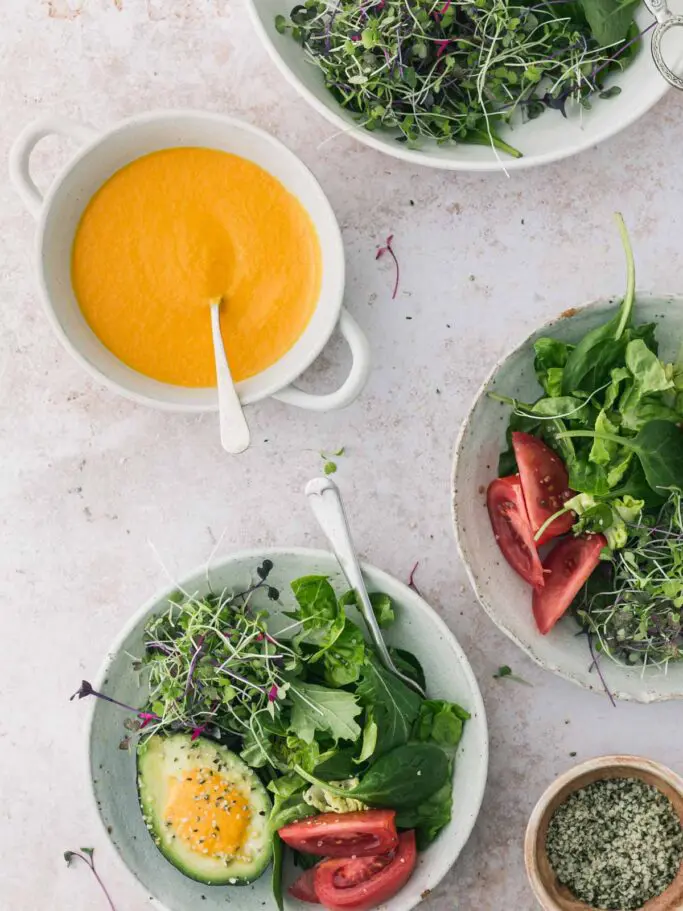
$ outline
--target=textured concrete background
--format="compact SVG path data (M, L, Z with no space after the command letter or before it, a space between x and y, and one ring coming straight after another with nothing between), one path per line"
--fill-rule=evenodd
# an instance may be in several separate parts
M236 114L275 133L309 164L327 191L343 228L348 260L348 305L371 337L375 369L362 400L343 413L316 417L269 401L249 409L255 445L244 456L231 461L220 451L215 421L156 413L127 403L92 383L60 348L44 318L34 285L33 224L4 177L0 178L0 443L0 574L3 590L0 660L0 910L91 911L105 906L85 869L66 870L62 851L92 843L119 911L142 911L150 902L115 861L87 808L81 724L83 706L67 702L82 677L94 674L107 645L133 610L167 579L148 543L149 539L175 576L205 560L222 533L221 552L260 544L322 544L300 491L307 479L320 471L319 449L347 446L337 475L348 499L358 546L370 561L404 579L417 559L420 588L458 636L474 664L489 711L492 745L489 788L477 830L457 865L424 906L427 911L533 911L523 869L521 840L529 811L544 786L576 760L609 751L642 751L683 771L679 705L617 707L538 670L496 630L473 600L455 550L449 517L449 474L454 436L475 390L495 359L540 322L567 307L623 288L623 261L610 213L620 207L632 231L641 289L682 292L683 102L674 93L626 134L569 162L512 177L451 175L400 165L341 136L318 148L334 131L287 87L257 43L240 0L1 0L0 13L0 157L4 160L15 134L35 115L52 110L102 126L152 108L186 106ZM333 345L306 377L311 388L330 388L346 367L347 352ZM66 159L70 148L48 139L36 155L36 172L45 186ZM389 260L374 261L375 249L392 232L403 272L399 297L391 301L393 274ZM491 679L500 664L509 664L534 687Z

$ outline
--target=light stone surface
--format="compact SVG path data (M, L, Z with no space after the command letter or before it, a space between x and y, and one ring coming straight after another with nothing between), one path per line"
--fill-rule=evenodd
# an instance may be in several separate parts
M0 182L2 229L0 236L0 370L2 646L0 658L0 911L92 911L106 906L85 869L66 869L63 850L91 844L119 911L142 911L150 901L120 866L90 812L84 771L83 706L67 700L82 678L94 675L107 646L129 615L172 575L178 577L205 559L222 535L219 553L255 545L323 544L301 493L304 483L321 470L320 450L346 446L337 477L347 497L358 546L368 560L404 579L417 559L419 587L466 648L484 692L491 732L490 783L478 826L460 861L424 905L426 911L531 911L535 906L524 875L521 843L528 814L546 784L576 761L604 752L639 751L683 771L679 705L618 706L540 671L497 631L475 602L456 554L449 513L451 450L459 423L491 363L541 321L572 305L622 289L625 271L611 212L621 208L632 231L641 289L682 292L683 103L674 93L629 131L571 161L511 177L445 174L399 164L341 136L323 144L335 132L286 85L258 44L240 0L1 0L0 13L0 157L4 160L16 133L37 114L53 110L103 127L134 113L162 107L194 107L238 115L276 134L309 164L328 193L343 229L348 261L347 304L371 338L375 368L363 398L343 413L315 416L268 401L248 410L255 445L239 459L222 454L215 421L153 412L121 400L92 382L60 347L44 318L34 284L33 223L3 176ZM347 365L347 351L333 344L305 378L309 388L330 388ZM69 154L69 147L48 139L36 155L36 171L45 187ZM388 258L375 262L375 249L392 232L401 265L400 293L392 302L393 271ZM491 679L504 663L534 686Z

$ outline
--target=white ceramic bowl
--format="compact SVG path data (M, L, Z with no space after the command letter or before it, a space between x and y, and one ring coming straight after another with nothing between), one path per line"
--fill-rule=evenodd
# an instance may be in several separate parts
M385 573L367 565L363 567L369 590L386 592L396 603L397 621L385 635L388 643L411 650L423 664L427 677L429 695L458 701L472 713L457 755L454 782L453 821L428 850L419 856L418 867L406 887L385 906L386 911L407 911L417 905L424 891L434 888L456 860L470 835L479 811L485 787L488 762L488 738L485 711L478 685L463 650L440 618L415 592ZM134 756L117 748L125 732L122 722L126 716L104 702L93 700L89 707L88 746L93 795L103 826L125 864L165 911L222 911L230 901L242 911L274 910L268 874L250 886L235 889L203 886L184 877L158 853L143 823L138 806ZM299 548L247 551L229 557L212 567L209 575L214 589L250 584L256 566L266 557L275 563L269 581L280 590L283 608L288 611L295 603L288 583L300 576L316 572L329 575L338 591L346 590L335 558L327 552ZM155 595L135 614L110 649L95 687L130 705L140 705L146 696L131 670L131 655L141 654L143 629L148 617L164 609L173 588ZM203 567L179 584L187 592L207 592L207 569ZM304 911L304 904L287 897L288 911ZM274 605L263 596L263 605L272 611ZM288 870L287 881L293 880L293 870Z
M587 688L602 691L597 674L589 671L591 663L586 637L576 637L578 627L574 619L566 616L546 637L538 633L531 610L531 589L509 566L502 556L492 532L485 503L485 488L497 475L498 456L503 449L510 409L491 399L487 393L492 390L525 401L534 401L542 393L533 370L533 344L538 337L549 335L574 343L591 329L606 322L618 302L603 299L544 325L495 366L480 390L462 428L456 445L452 484L452 503L456 537L471 583L480 602L496 625L543 667ZM670 664L667 674L651 668L646 671L621 666L602 656L601 667L611 691L619 698L647 702L683 697L683 662ZM638 294L634 318L637 323L657 322L661 356L672 361L683 338L683 296Z
M509 171L532 167L556 161L592 147L633 123L661 99L669 87L656 69L650 53L650 38L646 39L642 51L626 72L612 78L612 83L621 86L622 92L618 97L594 100L592 111L568 110L569 117L565 120L559 112L548 111L535 120L512 129L500 129L500 137L524 153L524 157L516 160L501 154L500 161L489 147L470 145L438 145L434 142L427 143L422 149L410 149L386 132L376 131L371 132L359 127L352 114L344 110L327 91L321 72L308 62L301 48L288 33L279 35L274 24L276 14L288 16L296 3L292 0L247 0L257 31L281 72L310 104L340 130L368 146L408 162L449 170L472 171L501 171L503 166ZM667 38L667 62L674 67L683 59L683 29L674 29ZM653 21L651 15L642 6L636 18L642 30Z
M300 407L321 411L346 406L358 396L369 373L369 350L365 337L351 315L342 307L345 273L343 244L334 212L314 176L294 154L270 135L246 123L217 114L178 110L140 115L103 132L56 116L47 116L28 126L16 140L10 156L10 177L28 209L37 220L37 262L41 294L49 320L63 345L94 377L124 396L157 408L188 412L218 410L216 387L193 389L158 382L127 367L100 342L85 320L74 295L70 276L72 242L83 211L95 192L113 173L140 156L169 147L196 146L217 149L243 156L267 170L301 201L314 223L320 241L323 263L321 293L311 320L293 347L278 362L259 374L235 385L244 405L271 396ZM290 386L317 357L338 324L352 350L353 362L348 378L338 390L326 395L310 395ZM38 141L51 134L64 135L83 145L81 150L54 181L44 199L30 176L30 157Z

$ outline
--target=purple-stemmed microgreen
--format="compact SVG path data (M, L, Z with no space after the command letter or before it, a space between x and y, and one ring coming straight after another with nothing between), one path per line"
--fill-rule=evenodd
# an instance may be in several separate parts
M408 587L421 597L421 593L418 587L415 582L415 575L417 570L419 566L419 561L416 561L410 573L408 581Z
M77 691L70 696L70 702L77 698L80 700L89 696L93 696L117 706L127 711L134 713L141 722L140 728L144 727L152 721L157 720L161 720L159 716L154 713L141 710L113 698L101 692L95 690L88 681L83 680Z
M388 253L391 257L393 261L395 270L395 279L392 294L392 300L396 298L399 286L400 278L400 268L398 259L393 248L394 235L392 234L387 237L384 246L380 246L377 250L375 259L378 260Z
M64 856L67 866L71 866L75 858L78 859L84 863L89 868L96 880L107 901L111 911L116 911L115 905L104 883L95 867L94 856L94 848L81 847L79 851L65 851Z
M568 101L588 107L593 96L617 93L614 85L605 94L604 70L623 68L621 56L629 47L629 16L623 17L623 36L619 25L604 32L605 43L601 45L584 17L563 0L546 0L529 6L500 0L436 0L426 8L400 0L376 0L372 4L355 0L330 0L319 3L294 6L290 17L276 16L277 31L290 31L309 61L318 66L331 93L367 130L392 129L397 139L414 147L429 139L441 144L448 142L486 143L517 158L521 153L502 140L496 130L518 112L529 120L552 107L564 112Z

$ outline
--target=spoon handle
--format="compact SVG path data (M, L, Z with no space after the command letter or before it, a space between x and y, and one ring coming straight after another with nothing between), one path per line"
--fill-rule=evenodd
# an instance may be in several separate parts
M393 661L385 643L372 607L352 540L343 502L337 485L329 478L316 478L309 482L305 490L311 509L333 550L348 584L356 593L360 610L383 665L405 683L420 694L424 695L420 687L410 678L398 671Z
M250 432L234 385L226 355L220 328L220 302L212 302L211 307L211 319L214 351L216 368L219 406L220 432L222 446L228 453L237 454L247 449L250 443Z

